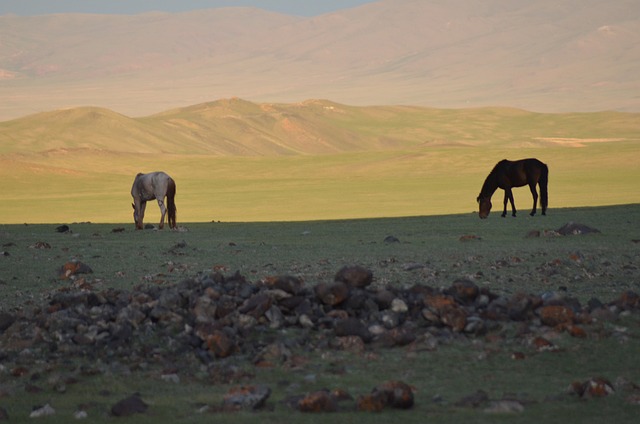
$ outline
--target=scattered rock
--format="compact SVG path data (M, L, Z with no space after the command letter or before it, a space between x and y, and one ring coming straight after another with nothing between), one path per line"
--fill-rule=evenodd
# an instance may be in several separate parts
M309 394L300 399L297 403L297 409L302 412L311 413L317 413L336 412L338 409L338 404L337 400L329 391L321 390Z
M84 274L93 273L93 270L87 265L79 261L71 261L64 264L58 271L58 277L63 280L71 278L78 274Z
M559 305L552 305L548 306L544 306L538 311L542 324L552 327L563 325L569 325L574 323L575 315L572 309L565 306Z
M340 281L339 282L329 283L320 283L315 286L315 291L317 296L325 305L334 306L342 304L348 298L349 294L349 288L344 282Z
M40 418L42 417L55 415L56 412L55 409L48 404L43 405L45 406L39 406L34 408L30 414L30 418Z
M121 400L111 407L111 414L118 417L129 416L139 413L143 413L147 411L148 405L141 399L139 394L136 393L126 398Z
M499 414L507 414L520 413L524 412L524 406L519 401L513 400L501 400L499 401L493 401L489 403L488 407L484 409L484 413Z
M615 392L615 391L611 382L605 378L601 377L595 377L597 378L592 378L584 382L573 382L569 389L570 393L576 394L582 398L605 397Z
M335 277L335 281L345 283L350 288L363 288L369 286L373 280L373 272L361 266L355 265L353 266L346 266L338 271Z
M6 330L15 322L16 318L13 314L6 312L0 312L0 334L4 332Z
M380 392L384 394L385 398L385 405L393 408L404 409L412 408L414 404L413 388L401 381L388 381L374 388L373 392Z
M399 243L400 241L397 237L390 235L386 237L385 238L383 241L384 243L389 244L395 243Z
M564 236L569 235L579 235L595 233L600 233L600 231L594 228L592 228L583 224L573 223L575 222L569 222L558 229L557 233Z
M483 390L479 390L472 394L465 396L456 402L455 405L459 407L473 408L477 408L482 406L489 402L489 397L487 393Z
M269 387L260 385L256 386L253 385L249 386L241 386L230 389L223 399L223 410L247 410L251 411L263 408L271 394L271 390Z
M367 342L371 340L372 338L367 326L363 322L358 319L353 317L350 317L345 319L340 320L336 323L334 328L336 336L340 337L351 336L356 336L360 337L363 341Z
M459 239L461 242L480 241L482 240L482 238L476 235L464 235L459 238Z
M61 225L57 227L56 228L56 232L61 233L68 233L71 231L69 226L67 225Z
M372 393L364 395L359 396L357 399L357 410L367 412L380 412L385 408L387 400L386 394L377 391L373 391Z

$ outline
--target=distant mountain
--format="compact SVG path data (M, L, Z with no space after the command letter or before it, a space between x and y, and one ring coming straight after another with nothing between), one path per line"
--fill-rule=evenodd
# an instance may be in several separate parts
M25 17L0 15L0 121L42 111L75 106L100 106L131 116L144 116L164 110L236 96L256 102L298 102L312 98L327 98L348 105L415 105L456 108L486 106L505 106L545 112L615 110L640 112L640 18L637 0L538 0L385 0L311 18L289 16L250 8L224 8L172 14L152 13L133 16L66 14Z

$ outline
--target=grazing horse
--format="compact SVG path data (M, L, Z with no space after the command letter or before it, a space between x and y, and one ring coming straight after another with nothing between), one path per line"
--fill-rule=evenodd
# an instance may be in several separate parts
M168 221L170 228L176 228L176 208L174 200L176 192L176 185L174 181L170 176L163 172L154 172L146 174L140 173L136 176L131 190L131 194L134 200L133 206L134 212L133 216L135 221L136 229L143 229L143 220L147 201L156 199L161 211L161 217L159 227L161 230L164 226L165 214L166 216L168 211ZM164 199L166 195L167 201L167 205L165 208Z
M499 188L505 190L504 199L504 209L501 217L505 217L507 213L507 202L510 201L512 210L512 216L516 217L516 210L512 190L513 187L520 187L528 185L533 197L533 208L529 215L534 216L537 210L537 206L538 194L536 190L536 184L540 185L540 192L542 215L546 215L546 211L548 204L548 193L547 189L548 181L548 169L547 165L535 158L532 158L515 161L503 160L497 163L486 179L477 200L479 204L479 217L483 219L487 218L492 207L491 198L495 191Z

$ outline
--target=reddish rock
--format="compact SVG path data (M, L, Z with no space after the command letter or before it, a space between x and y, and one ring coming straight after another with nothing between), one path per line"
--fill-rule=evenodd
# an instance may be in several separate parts
M460 235L459 241L464 242L474 241L478 241L482 240L482 238L476 235L462 235L461 237Z
M547 351L556 351L557 347L551 342L545 338L538 336L533 339L532 344L535 349L540 352Z
M312 413L335 412L338 410L338 405L337 401L332 394L327 391L322 390L308 394L308 395L298 401L297 408L302 412Z
M231 355L235 350L235 344L231 338L224 332L219 330L215 330L210 334L206 336L205 340L208 348L216 357L221 358L225 358Z
M454 282L449 289L449 293L456 299L463 303L471 303L475 300L478 295L480 291L478 286L473 282L469 280L465 279L459 279Z
M382 392L377 392L375 391L370 394L362 395L357 398L357 403L356 403L358 411L373 412L379 412L383 410L387 404L387 398L386 394Z
M573 310L568 307L560 305L551 305L545 306L539 309L538 313L543 324L548 326L553 327L561 325L568 325L573 324L575 316Z
M586 338L587 334L585 330L581 327L576 325L570 325L567 329L568 333L573 337L580 338Z
M525 353L517 351L511 354L511 358L514 360L522 360L526 359Z
M294 295L298 294L302 288L304 283L302 279L293 276L287 275L281 276L271 276L267 277L262 281L265 285L273 289L277 289L285 291L287 293Z
M382 392L386 397L386 405L393 408L406 409L413 407L414 401L413 388L401 381L388 381L374 388L374 392Z
M348 297L349 293L349 289L345 283L341 282L336 282L332 283L320 283L315 286L315 291L316 295L321 302L327 305L331 306L335 306L340 304L344 302Z
M354 266L346 266L338 271L335 277L335 281L345 283L348 287L355 288L363 288L368 286L372 283L373 277L373 273L369 270L361 266L356 265Z
M617 306L624 310L640 308L640 295L630 290L623 292L617 302Z
M223 410L229 411L242 410L256 410L265 406L267 400L271 394L271 390L265 386L258 386L250 385L248 386L242 386L231 388L227 394L223 398Z
M465 311L461 308L457 306L451 306L440 311L440 317L442 324L446 325L456 332L460 332L464 330L466 326L467 322L467 315Z
M573 382L570 387L570 390L583 398L604 397L609 395L615 392L613 386L609 380L601 377L595 377L597 378L592 378L584 382Z
M439 314L441 310L446 308L453 307L457 306L457 305L453 297L439 294L427 294L424 299L424 303L428 308L434 312Z
M58 275L60 279L68 279L75 275L80 274L85 274L93 272L91 268L85 264L81 262L77 261L71 261L64 264L58 271Z

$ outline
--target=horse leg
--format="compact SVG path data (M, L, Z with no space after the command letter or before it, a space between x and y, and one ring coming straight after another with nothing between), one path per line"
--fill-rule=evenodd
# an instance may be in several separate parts
M536 214L537 210L537 206L538 194L537 192L535 183L529 185L533 198L533 207L531 212L530 215L533 216Z
M511 188L504 191L506 192L505 193L504 208L503 215L501 216L505 217L506 216L507 204L507 199L510 202L512 210L512 216L516 218L516 209L512 192Z
M161 213L161 217L159 225L160 230L161 229L163 229L164 225L165 217L167 210L165 206L162 198L158 198L160 199L157 199L158 205L160 209Z
M504 191L503 210L502 216L503 218L506 217L507 211L507 204L509 200L509 190L505 189Z
M146 201L144 201L140 203L139 214L138 218L139 222L138 228L140 229L144 229L144 225L143 222L146 206Z

